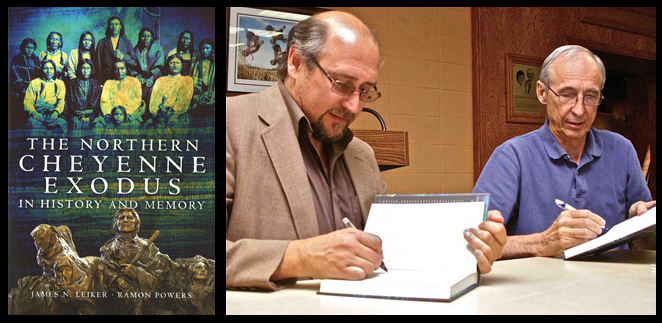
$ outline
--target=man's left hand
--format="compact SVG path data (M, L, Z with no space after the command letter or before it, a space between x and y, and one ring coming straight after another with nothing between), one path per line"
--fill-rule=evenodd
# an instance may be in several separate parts
M480 224L478 229L471 228L465 231L464 235L465 239L474 250L474 255L477 260L479 269L482 274L486 274L491 272L492 264L498 259L502 257L504 247L507 241L507 235L502 214L496 210L488 211L488 220Z
M630 207L628 217L629 218L636 216L639 216L645 213L651 208L656 205L656 200L655 200L647 202L639 201L635 203Z

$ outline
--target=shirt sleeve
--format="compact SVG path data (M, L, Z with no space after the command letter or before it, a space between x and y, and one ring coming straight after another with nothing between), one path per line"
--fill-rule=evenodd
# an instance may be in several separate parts
M501 211L506 224L513 215L517 215L519 207L520 179L521 175L519 162L511 148L503 145L496 149L483 169L479 178L473 190L474 193L490 193L489 209Z
M56 97L57 99L55 109L58 113L58 114L62 114L64 110L66 92L66 88L64 82L60 80L55 81L58 87L58 92L56 93Z
M110 100L110 91L111 85L109 81L106 81L102 90L102 93L100 99L100 108L103 116L107 115L111 112L113 107L112 104Z
M39 83L39 79L34 79L36 80L31 81L29 85L26 90L26 94L24 100L24 109L29 113L27 114L32 114L36 110L34 106L36 99L38 91Z
M122 60L126 63L127 67L127 73L129 73L128 69L129 70L134 71L138 69L138 62L131 42L128 38L124 37L120 37L120 41L122 42L122 46L118 45L123 54Z
M136 111L141 106L142 100L142 88L140 83L136 78L131 77L130 81L131 87L130 92L131 90L131 94L129 97L129 107L132 111ZM144 114L144 108L141 113L140 111L137 116L134 117L138 118ZM126 77L129 78L129 76Z
M72 79L76 78L76 72L78 60L78 49L73 49L70 53L67 64L67 71L66 76Z

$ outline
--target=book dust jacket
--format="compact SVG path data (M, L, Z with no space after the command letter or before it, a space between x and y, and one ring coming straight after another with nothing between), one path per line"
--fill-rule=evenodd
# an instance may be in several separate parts
M8 314L70 314L74 315L119 314L214 315L215 309L215 8L116 7L108 8L84 8L8 7L8 192Z

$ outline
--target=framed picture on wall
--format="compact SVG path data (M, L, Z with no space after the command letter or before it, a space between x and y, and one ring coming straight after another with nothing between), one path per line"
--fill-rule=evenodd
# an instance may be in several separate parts
M542 124L545 120L546 114L545 106L540 103L537 97L536 90L536 84L540 75L541 66L544 60L536 58L515 54L506 53L505 57L506 93L506 118L507 122Z
M226 54L227 60L227 91L240 92L259 92L278 82L277 69L287 62L287 37L290 30L299 22L322 10L310 8L261 8L231 7L226 9L226 29L228 33Z

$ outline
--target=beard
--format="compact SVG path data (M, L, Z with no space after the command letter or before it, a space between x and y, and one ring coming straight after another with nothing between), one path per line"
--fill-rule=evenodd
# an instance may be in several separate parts
M335 142L343 138L349 130L348 125L352 123L356 116L342 108L332 108L327 111L318 118L318 120L311 124L312 130L312 137L318 141L325 143L330 143ZM341 117L346 120L346 125L338 122L333 122L331 126L335 129L343 128L338 135L333 136L325 129L323 121L324 116L331 113Z

